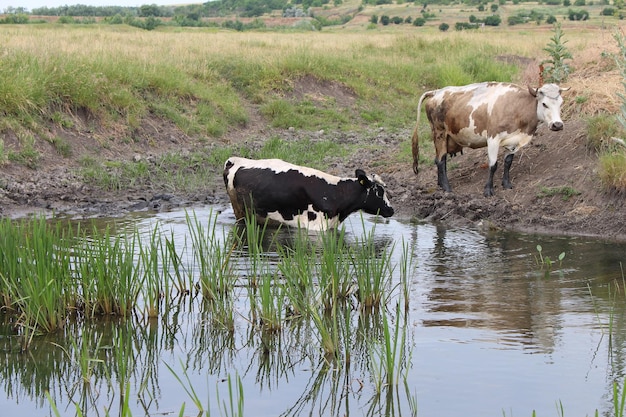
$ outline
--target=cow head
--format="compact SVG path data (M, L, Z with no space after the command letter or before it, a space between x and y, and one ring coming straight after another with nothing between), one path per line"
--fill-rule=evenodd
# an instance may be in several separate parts
M569 90L569 88L561 88L555 84L545 84L541 87L536 89L529 86L528 89L529 93L537 99L537 116L540 121L547 124L550 130L558 131L563 129L563 123L561 119L560 112L563 101L560 92Z
M387 194L385 189L385 185L378 175L369 176L362 170L358 168L355 172L358 182L364 188L365 198L361 209L367 213L376 215L378 214L384 217L390 217L394 214L394 210L390 205Z

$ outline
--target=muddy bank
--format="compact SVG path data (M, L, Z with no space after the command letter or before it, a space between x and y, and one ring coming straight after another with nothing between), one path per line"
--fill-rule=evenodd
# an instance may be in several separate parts
M329 173L345 176L352 175L357 167L378 173L388 185L397 217L419 221L442 222L449 225L513 230L551 234L582 235L614 240L626 240L626 221L625 196L604 191L598 179L596 155L585 147L584 122L572 120L561 133L541 128L531 144L516 155L511 170L512 190L501 189L499 177L495 182L495 197L487 198L481 194L487 175L485 149L469 150L449 162L449 180L454 192L446 193L436 188L436 167L432 164L421 164L419 176L414 175L409 160L398 161L399 146L411 136L410 128L396 133L378 129L365 135L347 132L297 132L293 130L257 132L253 137L242 133L228 140L235 141L243 137L261 143L266 138L278 135L286 140L317 139L332 140L339 143L363 144L360 151L348 158L335 158L329 161ZM19 217L34 213L68 215L81 218L122 216L132 211L158 211L200 204L228 204L220 172L215 172L213 178L207 178L206 187L193 193L179 193L148 184L121 191L105 191L85 183L75 174L78 160L83 152L75 152L71 158L60 157L50 149L42 151L43 159L35 170L9 161L0 168L0 215L7 217ZM166 136L156 140L152 133L150 146L123 144L100 152L103 158L131 159L152 158L161 153L184 150L196 146L183 138L175 138L168 130L160 129ZM90 139L77 137L77 143L85 143Z

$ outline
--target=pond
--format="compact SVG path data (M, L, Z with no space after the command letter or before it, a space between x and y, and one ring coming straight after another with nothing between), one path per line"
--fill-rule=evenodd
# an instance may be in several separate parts
M196 415L203 409L210 415L276 416L280 415L505 416L590 415L613 415L613 383L621 391L626 374L625 279L626 244L577 237L559 237L483 231L353 214L345 224L345 238L349 245L360 246L363 234L372 233L377 254L388 254L389 270L392 274L384 307L365 310L346 297L347 302L331 310L336 326L330 326L340 353L333 360L323 348L322 317L305 320L285 317L279 330L267 331L250 313L250 286L238 283L233 290L233 327L222 326L213 308L197 294L180 294L152 319L138 315L128 318L110 317L97 320L69 320L65 327L51 334L35 335L27 352L17 350L12 321L3 319L0 337L2 357L0 409L3 415L76 415L79 408L86 415L118 415L125 407L134 415ZM148 239L157 226L179 249L190 246L189 211L180 211L102 220L120 234L135 230ZM214 206L193 208L193 215L203 223L214 217L216 234L224 238L236 227L232 209ZM292 232L266 232L264 264L281 280L278 246L294 245ZM236 272L248 276L255 261L243 250L232 251ZM178 259L198 274L198 266L188 253ZM281 313L292 308L280 303Z

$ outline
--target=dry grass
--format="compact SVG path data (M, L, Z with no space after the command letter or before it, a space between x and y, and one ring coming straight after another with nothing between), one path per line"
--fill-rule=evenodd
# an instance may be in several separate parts
M5 26L0 33L3 54L18 52L52 60L61 56L97 58L106 63L129 59L147 66L171 66L212 79L210 62L218 57L230 57L249 60L252 65L262 65L283 60L305 51L307 56L363 54L393 48L405 39L413 39L417 36L427 42L446 40L451 42L462 41L475 45L476 51L488 47L507 55L524 57L532 63L521 70L517 82L534 85L538 83L538 64L547 57L544 49L551 35L551 26L526 25L510 27L486 28L474 31L455 31L441 32L433 25L418 29L410 25L393 25L373 31L363 30L354 24L326 29L321 32L292 33L256 32L235 32L212 29L201 29L172 33L171 27L149 32L121 25L69 30L60 25ZM602 112L617 113L621 101L616 93L622 91L621 78L609 54L617 52L617 46L613 36L617 26L564 22L563 29L568 48L574 57L571 63L573 70L567 84L570 88L564 108L565 116L592 115ZM444 13L451 16L461 15L464 11L451 8ZM419 7L405 7L398 10L419 12ZM398 55L394 59L405 64L409 58ZM379 14L391 11L379 6Z

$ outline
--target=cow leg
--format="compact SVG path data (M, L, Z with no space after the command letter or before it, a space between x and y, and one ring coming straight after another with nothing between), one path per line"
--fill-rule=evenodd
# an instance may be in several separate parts
M494 174L497 169L497 162L493 164L495 165L490 166L488 179L485 185L484 190L484 196L488 197L494 195L493 182L493 180Z
M444 191L448 192L452 191L448 181L447 172L447 156L445 153L440 160L435 159L435 163L437 166L438 180L438 184Z
M494 195L493 182L494 173L497 169L497 159L499 147L499 142L495 139L492 138L487 140L489 167L489 176L484 188L484 196L488 197Z
M444 126L438 126L432 128L436 155L435 158L435 164L437 165L438 177L438 184L444 191L448 192L452 191L448 181L447 172L448 139L448 136L446 135Z
M502 184L505 189L512 189L513 187L512 183L510 181L510 176L509 174L514 155L515 154L511 153L507 155L506 156L504 160L504 171L503 175Z

